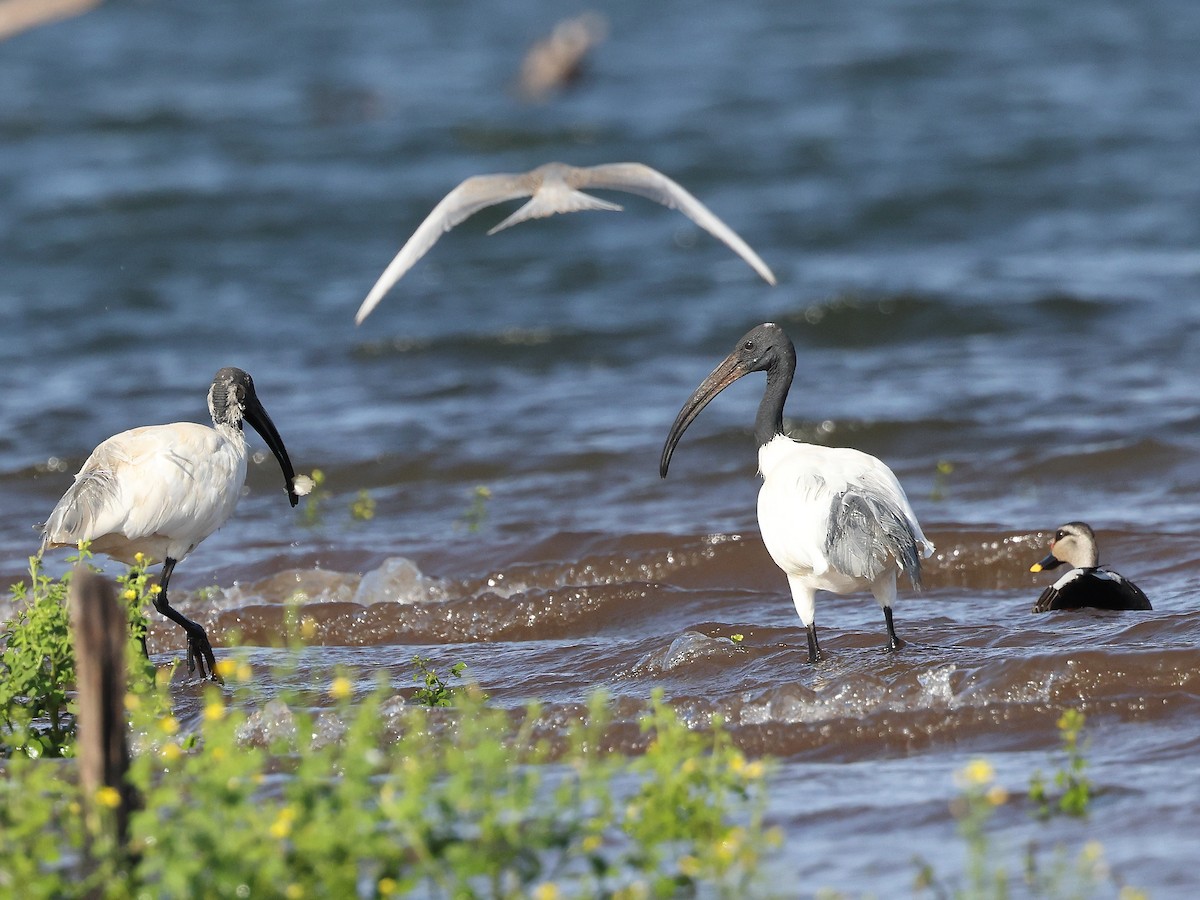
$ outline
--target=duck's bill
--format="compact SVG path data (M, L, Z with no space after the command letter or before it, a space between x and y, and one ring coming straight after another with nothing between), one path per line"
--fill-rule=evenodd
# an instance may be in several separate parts
M1034 564L1030 568L1030 572L1040 572L1044 570L1051 570L1063 564L1062 561L1052 554L1048 554L1044 559Z
M732 383L749 372L735 355L730 355L713 370L693 393L681 409L674 422L665 443L660 459L660 477L666 477L670 461L677 445L683 434L709 402Z

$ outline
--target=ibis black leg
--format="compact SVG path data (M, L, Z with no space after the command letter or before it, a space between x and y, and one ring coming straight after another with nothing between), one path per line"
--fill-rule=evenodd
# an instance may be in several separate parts
M819 646L816 634L815 623L806 626L809 655L809 662L814 663L818 662L824 659L824 658Z
M889 639L887 647L889 651L896 651L903 647L905 643L896 634L893 621L893 613L890 606L884 606L883 608Z
M177 561L168 557L165 561L160 581L161 591L154 596L153 602L157 611L183 628L187 636L188 644L187 662L189 675L199 669L199 674L202 679L221 680L216 672L215 658L205 631L202 626L188 619L170 606L168 598L168 583Z

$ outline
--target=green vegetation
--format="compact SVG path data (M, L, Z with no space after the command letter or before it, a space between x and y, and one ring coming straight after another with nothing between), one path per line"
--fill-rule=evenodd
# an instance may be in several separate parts
M1044 863L1033 843L1026 849L1018 874L1014 875L989 834L989 825L998 808L1011 802L1009 792L995 780L994 767L984 758L972 760L954 776L962 792L952 801L951 810L966 848L965 884L954 888L942 883L931 864L919 858L915 860L918 871L913 887L919 896L929 890L936 898L994 898L1002 900L1011 896L1085 897L1116 888L1118 900L1146 900L1144 892L1118 883L1105 862L1102 844L1088 840L1072 861L1059 846L1050 865ZM1066 709L1057 722L1067 759L1066 766L1055 775L1055 782L1062 792L1056 804L1060 812L1082 817L1087 811L1092 786L1083 773L1086 766L1081 737L1085 716L1076 709ZM1050 803L1040 772L1030 779L1029 801L1037 805L1035 812L1043 819L1051 814Z
M0 658L0 757L18 752L33 757L71 755L74 733L74 708L69 693L75 681L75 660L70 635L66 597L71 573L56 581L45 574L37 557L29 558L29 583L19 582L10 589L19 611L0 633L4 648ZM147 627L145 610L159 587L149 582L144 558L118 579L120 597L128 604L130 643L138 652L130 655L130 678L132 689L141 694L153 685L153 666L147 661L143 650ZM84 562L92 556L85 545L69 562Z
M145 803L131 821L132 862L113 852L97 860L87 878L64 862L81 852L83 836L75 788L62 771L27 760L0 779L0 829L0 887L20 885L24 897L80 897L100 883L106 897L165 896L396 897L417 889L442 897L669 896L702 883L727 896L742 896L770 842L761 821L764 764L745 760L718 724L709 732L691 731L659 697L641 721L650 743L645 755L631 759L598 752L608 715L604 695L593 696L588 717L557 742L536 736L539 711L535 705L516 724L508 711L487 707L474 691L457 692L454 711L408 706L399 723L385 724L383 686L356 703L337 678L328 688L345 729L336 741L325 737L312 711L275 699L292 724L256 747L240 739L252 716L239 702L250 686L239 682L232 705L217 687L207 689L202 725L192 741L181 740L180 724L171 716L137 722L144 739L130 776Z
M420 685L414 696L415 701L422 706L431 707L450 707L456 690L447 684L430 665L431 659L415 654L412 662L414 669L413 680ZM461 679L466 669L466 663L459 662L451 666L447 679Z
M376 504L374 500L366 489L360 489L350 507L351 517L357 521L368 521L374 517Z
M463 514L461 521L469 532L476 532L481 528L487 517L488 511L488 502L492 496L492 490L485 485L477 485L472 491L472 499L471 504Z
M1062 751L1066 758L1065 763L1054 775L1053 782L1059 791L1056 801L1051 797L1041 771L1036 771L1030 780L1029 793L1030 799L1038 805L1038 814L1046 819L1057 811L1067 815L1082 817L1087 814L1093 786L1085 773L1087 762L1083 752L1081 737L1085 720L1084 714L1077 709L1067 709L1056 722L1062 742Z
M935 466L933 485L930 494L930 500L936 502L946 499L949 492L950 476L954 470L954 464L948 460L938 460Z
M133 688L125 699L137 747L128 778L141 802L131 816L128 846L116 846L111 831L87 834L74 767L33 758L72 753L73 728L68 691L74 667L64 604L67 582L47 579L33 561L30 586L18 586L26 605L10 625L0 680L9 699L4 736L11 754L0 777L0 895L34 898L177 896L232 897L388 897L418 890L434 897L549 898L568 895L630 898L687 894L700 885L720 896L742 896L754 881L763 855L778 838L763 826L765 763L745 759L719 721L702 730L691 730L658 695L641 718L646 752L631 758L601 751L610 722L608 700L598 691L574 725L547 726L536 703L519 712L490 706L477 687L445 683L464 676L464 664L452 665L444 681L425 657L413 660L420 687L413 701L397 707L394 692L384 680L359 698L345 673L331 678L319 707L311 691L263 699L251 665L232 656L218 663L228 687L206 686L200 723L188 733L168 710L164 684L149 678L136 631L129 641ZM141 565L122 578L123 595L133 608L153 596ZM118 791L105 787L87 801L104 811L120 803Z
M308 477L312 480L312 488L305 497L301 512L301 522L308 527L316 527L322 523L330 499L331 493L326 484L328 479L323 470L315 468ZM369 521L375 516L376 501L366 489L360 489L354 498L349 502L348 509L351 519L355 521Z
M316 526L320 522L322 515L322 507L327 499L328 491L324 486L325 482L325 475L322 469L314 468L310 475L313 485L312 489L305 498L303 506L302 517L303 524L310 527Z

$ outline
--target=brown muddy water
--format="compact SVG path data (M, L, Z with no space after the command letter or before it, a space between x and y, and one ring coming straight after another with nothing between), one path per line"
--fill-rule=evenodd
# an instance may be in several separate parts
M322 494L290 511L261 443L237 515L177 567L171 590L181 609L207 626L220 656L241 651L268 672L289 603L317 622L311 645L284 687L321 687L344 665L364 692L383 671L400 694L410 690L413 654L467 666L495 703L514 709L535 698L561 721L597 686L610 692L619 720L632 721L657 687L698 728L718 711L747 751L777 758L768 811L786 837L768 878L776 895L909 896L919 855L953 881L965 863L950 807L957 769L986 756L1013 798L993 819L996 860L1016 871L1028 845L1069 858L1098 840L1113 878L1161 897L1194 897L1200 844L1200 619L1195 606L1200 505L1200 7L1184 0L1073 5L908 2L606 5L610 33L577 88L542 105L525 105L507 89L524 48L562 12L543 4L359 4L352 14L315 4L213 2L196 7L118 3L0 44L0 576L20 579L42 522L94 445L134 425L205 419L204 391L221 365L248 369L299 470L325 472ZM686 433L665 482L657 458L678 406L747 328L767 319L781 323L796 343L800 365L786 413L797 438L872 452L894 468L937 552L925 565L925 591L902 590L895 616L904 651L884 654L884 622L870 597L818 597L824 663L813 666L784 582L757 536L753 413L763 381L749 377L722 394ZM555 158L578 165L637 159L674 176L742 235L780 276L770 289L725 248L672 211L625 196L626 212L563 216L484 236L510 209L485 212L445 236L358 330L352 313L397 248L445 192L472 173L527 170ZM1151 613L1029 612L1051 575L1030 574L1056 525L1077 518L1097 528L1102 558L1147 591ZM1094 799L1087 819L1034 820L1020 799L1033 770L1054 771L1058 715L1071 706L1085 711ZM177 630L156 622L151 648L162 663L182 655ZM199 686L175 684L181 719L199 716ZM370 520L351 513L369 497Z

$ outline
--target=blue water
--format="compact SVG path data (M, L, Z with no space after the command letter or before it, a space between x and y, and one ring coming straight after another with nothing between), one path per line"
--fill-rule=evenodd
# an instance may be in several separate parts
M930 592L897 614L911 632L942 616L986 628L1025 608L1042 585L1024 571L1041 548L1003 543L1081 517L1101 529L1108 557L1136 576L1166 617L1152 640L1195 644L1193 535L1200 522L1200 5L1184 0L1127 3L813 2L602 4L610 37L590 54L584 79L542 105L522 103L512 86L524 50L578 4L211 2L195 5L119 2L0 43L0 570L13 581L38 543L35 531L95 444L134 425L205 418L204 392L222 365L250 370L299 471L324 470L328 489L318 525L287 509L269 456L254 467L238 515L178 569L180 592L214 584L263 602L254 583L286 571L330 570L348 583L399 555L442 578L470 580L528 563L552 583L577 584L579 557L637 561L714 532L756 537L751 419L762 381L747 378L714 402L683 439L666 482L657 477L658 453L678 406L747 328L778 320L796 340L800 367L787 412L798 435L873 452L894 467L942 556L931 562ZM552 159L580 165L636 159L675 177L748 241L780 277L774 289L685 217L637 197L607 195L626 211L561 216L484 236L512 207L487 210L445 235L358 329L352 314L393 254L443 195L470 174L526 170ZM662 634L717 620L735 585L748 579L754 601L726 618L765 622L802 647L777 571L739 555L728 581L663 615ZM908 887L907 852L883 845L804 872L820 886L887 895ZM886 777L947 791L960 741L988 753L990 732L948 730L924 768L881 737ZM1171 897L1185 868L1158 861L1162 824L1151 816L1123 855L1134 882ZM829 827L780 809L793 841L823 848L856 819L857 773L833 764L847 796ZM501 682L559 652L548 636L532 635L494 667L495 644L463 649L475 667ZM1135 753L1124 699L1096 706L1121 739L1096 762L1119 779L1122 754ZM851 621L876 638L873 607L835 603L823 620L835 635ZM577 662L604 671L634 664L648 647L615 645ZM908 817L918 841L945 840L917 805ZM371 522L353 521L348 506L365 489L378 505ZM469 528L474 489L491 489L482 528ZM1171 718L1160 724L1183 756L1190 725ZM1164 811L1183 801L1149 787L1140 805ZM809 677L760 667L755 680ZM802 783L808 771L797 761L780 777ZM1053 745L1052 726L1020 752ZM1194 809L1200 788L1193 777L1182 792ZM705 693L701 674L679 690Z

